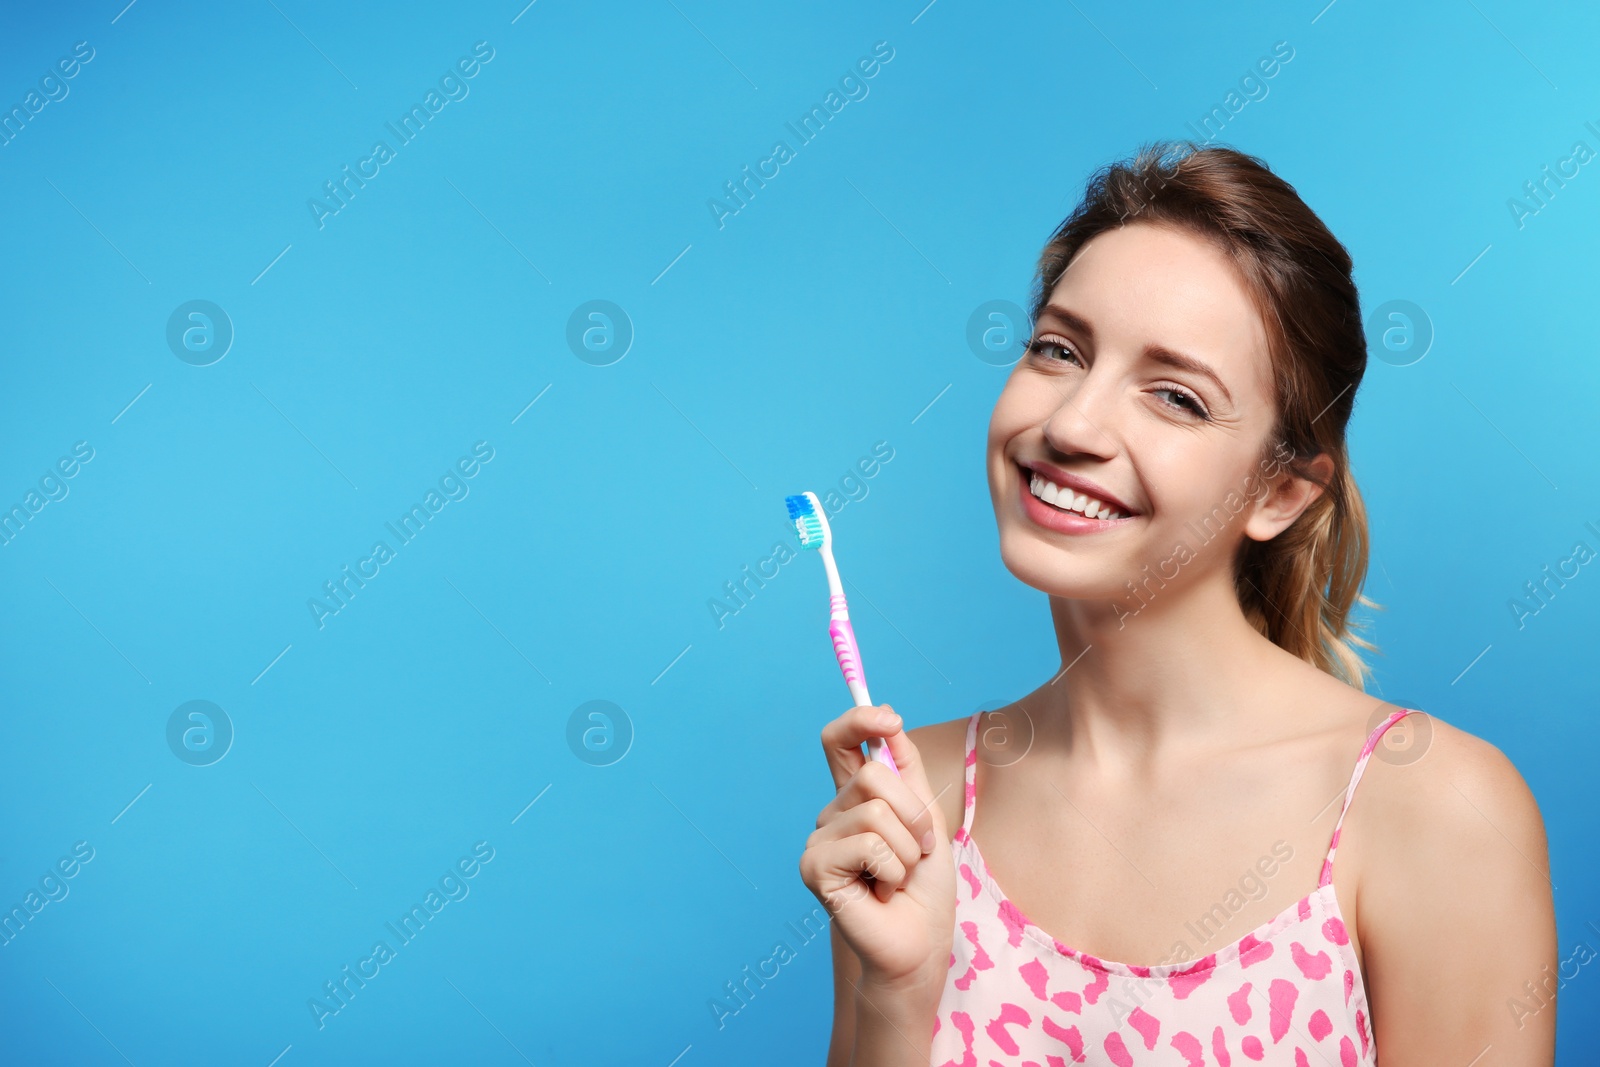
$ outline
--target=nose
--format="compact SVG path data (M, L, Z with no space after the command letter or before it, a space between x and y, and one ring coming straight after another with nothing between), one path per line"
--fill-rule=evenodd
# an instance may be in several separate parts
M1094 367L1069 386L1058 380L1048 383L1057 391L1059 402L1044 426L1044 436L1047 443L1062 455L1084 454L1105 458L1115 454L1117 446L1110 434L1114 432L1115 400L1112 394L1113 384L1106 374L1096 375Z

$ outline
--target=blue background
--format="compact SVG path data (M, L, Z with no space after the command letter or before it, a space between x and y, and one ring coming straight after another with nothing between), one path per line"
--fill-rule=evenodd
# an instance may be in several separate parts
M787 540L783 495L837 484L881 440L894 454L833 521L874 694L922 725L1026 692L1058 667L1044 598L1003 571L984 479L986 418L1007 372L968 347L967 320L987 300L1025 303L1034 257L1093 169L1156 137L1185 137L1282 40L1295 54L1218 135L1285 175L1353 252L1365 306L1412 300L1435 334L1426 357L1373 358L1351 429L1354 464L1372 514L1377 692L1486 737L1516 761L1542 806L1550 836L1562 952L1600 942L1593 796L1600 575L1589 565L1520 629L1508 603L1582 541L1600 549L1593 286L1600 166L1590 162L1520 227L1507 202L1600 125L1596 14L1507 3L1150 5L804 4L781 10L695 0L618 4L309 5L302 0L219 4L8 5L0 41L0 104L11 109L81 40L95 56L0 152L6 218L0 504L10 509L80 440L95 454L0 552L0 699L4 717L0 902L9 910L81 839L95 856L0 953L0 1061L45 1064L463 1062L693 1065L762 1057L820 1063L831 1015L827 938L801 946L787 929L814 911L795 864L831 786L815 735L850 702L828 652L820 565L793 560L719 624L709 602ZM468 887L319 1029L307 1005L480 840L495 850ZM494 459L320 628L306 602L370 547L480 440ZM308 205L481 40L495 51L468 86L320 227ZM880 40L894 58L720 229L707 201L759 160ZM224 308L236 336L221 361L195 367L167 345L168 317L196 298ZM167 743L168 718L191 699L220 706L235 734L221 761L192 767ZM577 358L567 321L591 299L621 306L635 336L621 360ZM1563 1061L1600 1043L1600 979L1587 967L1561 993ZM784 938L798 956L720 1028L708 1003ZM586 763L567 738L574 711L592 699L617 704L610 766Z

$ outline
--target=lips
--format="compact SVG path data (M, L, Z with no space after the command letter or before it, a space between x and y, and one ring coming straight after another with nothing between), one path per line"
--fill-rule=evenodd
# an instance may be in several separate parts
M1079 536L1083 535L1116 531L1136 521L1132 516L1114 519L1089 518L1080 513L1061 509L1042 500L1032 493L1027 481L1019 482L1020 507L1025 516L1035 526L1054 533Z
M1061 509L1083 513L1092 506L1094 514L1104 514L1109 511L1124 517L1138 515L1139 511L1114 495L1104 487L1080 475L1073 474L1047 463L1036 461L1024 461L1019 464L1025 485L1040 488L1039 479L1045 483L1044 492L1039 495L1047 502Z

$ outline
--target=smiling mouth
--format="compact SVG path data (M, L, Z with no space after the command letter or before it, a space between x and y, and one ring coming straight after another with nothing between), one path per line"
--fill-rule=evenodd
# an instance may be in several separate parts
M1035 498L1055 509L1102 521L1113 521L1129 517L1130 513L1116 509L1109 504L1091 496L1057 485L1036 472L1025 468L1019 468L1027 479L1029 491Z

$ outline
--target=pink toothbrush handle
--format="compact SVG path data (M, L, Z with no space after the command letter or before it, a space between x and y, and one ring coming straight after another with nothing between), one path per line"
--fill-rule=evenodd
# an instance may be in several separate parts
M843 676L858 706L870 706L871 700L865 681L859 650L850 620L846 619L830 619L829 632ZM867 743L868 757L889 767L898 776L900 772L886 743L880 738L870 738ZM843 609L843 597L836 597L832 606L836 609Z
M886 765L899 777L900 772L885 741L879 738L870 738L867 743L868 754L869 758Z
M859 706L869 703L860 653L850 620L830 619L829 632L843 676Z

